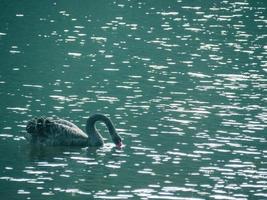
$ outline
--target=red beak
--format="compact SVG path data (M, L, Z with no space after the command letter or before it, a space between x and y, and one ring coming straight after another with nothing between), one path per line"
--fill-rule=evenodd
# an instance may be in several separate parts
M122 145L123 145L122 142L120 142L116 144L116 148L121 149Z

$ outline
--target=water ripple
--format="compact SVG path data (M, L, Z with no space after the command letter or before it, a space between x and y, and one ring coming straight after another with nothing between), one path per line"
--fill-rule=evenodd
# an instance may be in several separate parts
M266 160L267 155L265 130L267 125L266 94L267 79L266 42L266 7L262 1L249 2L242 0L233 2L227 1L216 2L212 0L205 2L205 7L198 2L190 2L179 0L172 3L165 1L156 4L152 1L140 2L125 2L119 1L95 3L86 2L78 7L72 3L49 2L25 4L5 4L7 9L2 11L2 28L0 32L1 53L0 88L2 122L0 126L0 140L2 153L0 184L5 192L3 198L10 198L10 190L14 198L25 198L29 199L53 197L57 198L142 199L266 199ZM27 120L37 115L58 116L69 120L84 128L84 123L90 114L97 112L107 113L112 119L118 131L123 137L124 148L120 150L114 149L114 144L107 142L103 148L35 148L28 146L24 137ZM111 141L104 126L96 125L106 140Z

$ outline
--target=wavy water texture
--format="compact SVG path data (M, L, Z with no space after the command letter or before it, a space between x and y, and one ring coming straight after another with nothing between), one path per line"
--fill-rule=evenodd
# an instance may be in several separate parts
M250 1L243 0L233 1L187 1L183 0L171 1L91 1L75 2L71 1L41 2L33 1L13 3L7 0L3 0L1 10L0 45L0 97L1 101L0 148L1 157L0 166L0 194L3 199L145 199L228 199L243 200L267 198L266 136L267 120L267 89L266 3L260 0ZM119 150L109 143L98 149L87 148L47 147L38 148L28 145L24 137L26 122L33 117L43 115L64 118L76 124L84 130L84 123L88 116L96 112L106 113L112 120L124 140L125 147ZM99 132L105 132L105 127L98 123Z

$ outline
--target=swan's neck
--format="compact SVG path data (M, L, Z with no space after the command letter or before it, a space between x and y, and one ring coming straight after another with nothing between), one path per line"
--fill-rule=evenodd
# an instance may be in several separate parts
M97 130L95 125L97 121L99 121L104 122L108 129L111 137L114 143L116 144L122 141L121 140L121 139L119 135L118 135L112 122L109 118L104 115L100 114L95 114L88 118L86 126L86 131L89 137L89 145L92 146L101 146L104 144L103 139L101 135Z

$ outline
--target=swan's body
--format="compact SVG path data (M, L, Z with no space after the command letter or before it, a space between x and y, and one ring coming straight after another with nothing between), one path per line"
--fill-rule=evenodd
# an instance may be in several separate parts
M41 118L35 118L28 122L26 129L27 131L27 138L31 143L38 144L42 144L52 146L102 146L104 143L102 137L95 127L95 123L98 121L104 122L108 129L112 139L116 146L119 147L122 145L121 138L116 131L114 126L110 119L102 114L95 114L87 119L86 128L86 133L84 132L78 127L74 124L68 121L63 119Z

